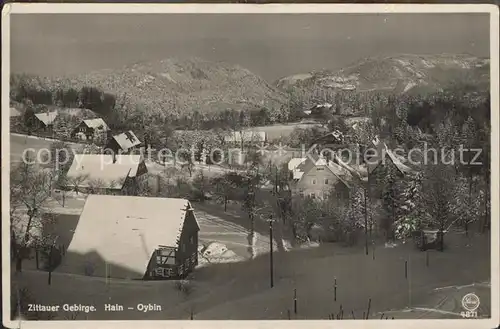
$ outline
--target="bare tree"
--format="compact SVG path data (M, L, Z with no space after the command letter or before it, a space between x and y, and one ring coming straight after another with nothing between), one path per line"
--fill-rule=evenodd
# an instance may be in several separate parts
M78 175L76 176L68 177L67 180L69 186L72 186L73 190L77 193L77 196L80 191L81 184L88 179L89 175Z
M92 194L105 194L105 190L104 188L106 185L105 181L101 179L92 179L88 181L88 185L89 193Z
M262 178L258 171L258 168L252 167L244 175L242 182L244 189L244 198L242 206L243 209L247 214L250 221L250 227L248 237L248 250L252 259L256 256L255 251L256 240L255 227L255 221L258 216L260 217L270 210L269 206L261 202L257 195L259 191L260 185Z
M51 190L50 186L51 174L49 171L41 169L34 161L28 159L28 161L24 161L19 165L11 170L10 178L11 228L13 237L16 241L14 253L16 264L16 271L22 271L22 261L29 255L29 246L33 243L37 236L32 232L37 228L41 228L43 224L42 222L43 208L47 200L51 195Z

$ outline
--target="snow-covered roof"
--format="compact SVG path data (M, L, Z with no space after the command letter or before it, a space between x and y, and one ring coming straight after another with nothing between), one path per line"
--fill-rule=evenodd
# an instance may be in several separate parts
M398 156L391 150L390 150L386 144L377 139L373 141L373 143L377 150L376 154L373 158L369 160L368 167L368 172L371 173L384 161L385 156L388 156L390 160L391 160L401 173L409 173L414 171L413 169L404 164Z
M288 170L290 171L294 170L302 163L308 159L306 157L302 157L300 158L292 158L288 163Z
M78 184L79 187L88 187L94 181L100 181L100 187L109 188L121 189L126 178L136 176L139 166L143 160L141 155L129 154L120 154L116 155L116 162L113 164L113 156L109 154L76 154L74 158L71 166L67 174L68 180L68 186L74 186L74 179L78 177L82 177L83 181Z
M97 118L93 119L86 119L82 121L90 128L98 129L109 130L109 128L105 122L102 118Z
M52 124L55 119L56 118L58 113L57 111L52 111L54 112L49 112L37 113L36 112L35 117L46 125L46 126Z
M297 181L297 182L301 180L303 176L313 168L319 166L325 166L347 186L348 186L348 181L352 179L352 175L351 172L342 166L330 160L327 160L324 156L320 155L316 155L309 158L306 158L306 160L299 164L293 172L293 179Z
M191 204L186 199L124 196L96 195L89 195L82 212L73 237L67 249L60 271L74 273L82 272L85 262L94 261L93 265L97 267L96 273L104 273L103 268L106 264L94 263L99 260L124 269L131 279L138 279L142 278L147 269L148 264L155 250L161 246L176 247L184 224L187 210L191 208ZM119 273L109 273L113 277L124 277ZM86 259L86 254L88 258L97 257L97 259Z
M116 135L112 137L123 150L127 150L140 144L141 142L137 137L132 131L128 131L123 133Z

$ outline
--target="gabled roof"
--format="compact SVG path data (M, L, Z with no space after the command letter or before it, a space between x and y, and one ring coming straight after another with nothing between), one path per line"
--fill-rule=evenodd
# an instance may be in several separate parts
M350 186L349 183L352 179L352 174L345 169L341 166L331 161L330 160L327 166L326 166L342 183L348 187Z
M105 122L102 118L97 118L93 119L86 119L82 121L90 128L98 129L101 128L105 130L109 130L109 128Z
M112 137L117 143L120 147L121 149L126 150L136 146L140 144L141 142L137 137L132 131L129 131L116 135Z
M73 271L83 267L82 261L87 261L81 257L86 254L97 254L104 262L121 267L137 274L135 278L140 279L146 271L149 262L155 250L162 246L177 247L188 209L192 209L190 202L184 199L127 196L89 195L87 199L71 242L68 247L66 255L61 266L61 271ZM118 273L111 273L111 276L120 277Z
M58 113L57 111L52 111L54 112L49 112L37 113L36 112L35 117L46 125L46 126L52 124L55 119L56 118Z
M113 164L113 156L108 154L76 154L72 164L67 174L68 180L67 186L74 186L74 179L80 177L84 180L77 185L80 187L89 187L93 181L99 181L101 187L106 188L121 189L127 177L135 177L137 173L139 166L143 161L142 156L133 154L127 155L122 154L116 155L116 162Z
M306 157L302 157L300 158L292 158L288 163L288 170L290 171L294 170L301 164L308 159Z
M295 183L298 183L309 171L318 166L324 166L332 172L336 176L347 186L349 186L348 183L352 178L352 174L348 170L342 166L332 161L328 161L323 157L315 154L308 158L298 166L294 172L294 177Z
M403 174L409 173L414 171L413 169L404 164L396 154L391 150L388 147L385 143L381 142L378 139L373 141L373 144L376 148L376 155L371 159L367 165L369 173L372 173L381 163L385 161L384 157L388 157L394 164L399 171Z

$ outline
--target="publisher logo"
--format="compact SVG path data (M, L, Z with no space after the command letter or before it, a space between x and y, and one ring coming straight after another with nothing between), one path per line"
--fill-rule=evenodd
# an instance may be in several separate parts
M466 294L462 299L462 305L464 309L470 312L473 312L477 310L480 304L480 302L479 298L476 294L472 293L468 293L470 294Z

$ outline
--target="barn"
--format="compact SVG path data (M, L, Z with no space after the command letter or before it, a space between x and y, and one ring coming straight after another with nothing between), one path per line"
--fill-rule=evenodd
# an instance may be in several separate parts
M87 199L62 262L56 271L81 275L126 279L140 279L144 280L161 279L174 279L183 278L192 271L198 263L198 236L199 226L190 202L184 199L101 195L89 195Z

